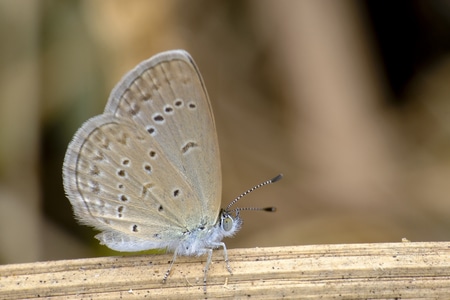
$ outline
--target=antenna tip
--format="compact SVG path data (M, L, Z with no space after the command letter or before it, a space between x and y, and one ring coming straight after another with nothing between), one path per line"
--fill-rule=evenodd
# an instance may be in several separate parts
M277 210L276 207L267 207L262 209L265 211L272 212L275 212Z
M280 174L270 180L272 184L273 183L274 183L282 179L283 178L283 174Z

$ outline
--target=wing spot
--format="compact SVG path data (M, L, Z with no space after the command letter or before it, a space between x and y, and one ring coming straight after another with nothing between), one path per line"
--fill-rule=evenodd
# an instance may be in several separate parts
M129 200L129 198L125 195L120 195L120 198L119 196L120 201L124 202L128 202Z
M163 206L161 205L158 206L158 211L161 212L164 210Z
M156 156L156 152L154 150L150 150L149 152L149 156L152 158L155 158Z
M100 175L100 171L97 165L92 165L90 169L89 174L93 176L98 176Z
M156 131L157 130L153 127L151 126L147 128L147 132L151 135L155 135Z
M126 145L127 145L127 141L129 138L127 134L123 132L122 131L120 136L118 136L117 141L118 142L121 144Z
M162 115L158 114L157 116L156 114L153 118L153 119L155 122L159 122L160 123L164 121L164 117Z
M140 106L138 104L134 103L130 106L130 107L129 111L130 115L135 116L140 112Z
M120 218L124 217L123 216L124 207L123 206L119 206L117 209L118 214L116 215Z
M142 194L141 192L143 198L144 197L145 197L150 189L155 185L151 183L146 183L148 184L143 185Z
M120 169L119 171L118 169L117 175L121 177L125 177L126 176L126 172L122 169Z
M144 170L148 173L150 174L152 170L151 166L149 164L145 164L144 166Z
M182 192L178 189L177 189L173 191L173 195L174 197L178 197L181 193Z
M130 160L128 159L123 159L122 162L123 167L124 166L128 166L130 162Z
M189 142L187 143L183 146L181 150L183 154L187 153L189 151L193 148L198 147L198 144L197 144L193 142Z
M174 103L175 106L178 107L178 108L183 106L183 101L180 99L176 99Z
M164 108L164 112L167 114L172 114L173 112L173 108L171 106L167 106Z
M151 96L151 94L145 89L145 85L144 83L140 83L136 85L140 90L140 95L141 93L142 97L140 101L143 102L152 101ZM141 85L144 85L144 89L141 88Z
M188 104L188 107L191 109L196 109L196 104L192 102Z
M132 231L134 232L138 232L139 230L138 231L138 227L135 223L132 227Z

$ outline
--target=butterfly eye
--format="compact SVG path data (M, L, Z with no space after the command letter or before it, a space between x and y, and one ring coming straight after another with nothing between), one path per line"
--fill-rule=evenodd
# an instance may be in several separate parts
M223 216L222 217L222 228L226 231L228 232L229 231L233 228L233 222L234 222L233 218L229 215L225 215Z

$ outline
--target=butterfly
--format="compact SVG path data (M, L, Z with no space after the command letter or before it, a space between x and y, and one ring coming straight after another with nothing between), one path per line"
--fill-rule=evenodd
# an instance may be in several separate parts
M252 188L239 196L224 209L220 209L222 188L221 169L218 141L212 109L203 80L197 67L190 55L184 50L173 50L158 54L140 63L122 78L112 91L103 113L86 121L76 133L68 146L63 165L63 176L64 188L73 208L76 218L83 224L91 226L100 231L95 237L104 245L114 250L132 252L153 249L166 249L174 253L171 264L163 278L165 282L178 255L195 256L208 255L204 271L204 282L206 287L206 274L212 258L213 249L223 247L227 270L231 273L226 247L223 238L233 236L239 229L242 223L239 212L243 210L256 210L275 211L274 207L262 208L230 208L244 195L260 187L281 180L281 174Z

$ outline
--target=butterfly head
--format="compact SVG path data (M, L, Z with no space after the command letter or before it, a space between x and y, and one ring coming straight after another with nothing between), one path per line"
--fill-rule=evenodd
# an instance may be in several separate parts
M234 217L233 217L229 211L222 209L220 215L220 228L222 229L224 236L231 236L239 230L242 224L242 220L239 215L239 211L236 211L236 213Z

